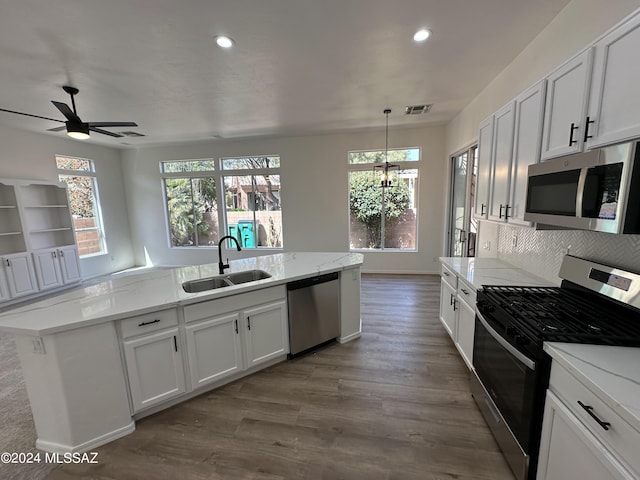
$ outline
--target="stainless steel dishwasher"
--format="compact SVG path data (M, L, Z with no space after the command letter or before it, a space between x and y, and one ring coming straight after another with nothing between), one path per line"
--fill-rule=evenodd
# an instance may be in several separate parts
M290 356L294 356L338 337L340 333L340 297L339 274L336 272L287 283L288 297L288 312L290 347Z

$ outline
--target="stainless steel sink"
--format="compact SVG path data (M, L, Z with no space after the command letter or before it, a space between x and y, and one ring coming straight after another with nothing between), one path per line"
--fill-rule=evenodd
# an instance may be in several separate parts
M196 293L209 290L231 286L233 284L224 277L208 277L184 282L182 285L184 291L188 293Z
M232 273L230 273L225 276L228 280L234 284L240 284L260 280L269 278L272 276L267 272L262 270L254 269L255 270L250 270Z
M253 270L241 271L224 275L204 278L187 281L182 284L183 290L188 293L196 293L250 282L270 278L271 274L262 270L255 269Z

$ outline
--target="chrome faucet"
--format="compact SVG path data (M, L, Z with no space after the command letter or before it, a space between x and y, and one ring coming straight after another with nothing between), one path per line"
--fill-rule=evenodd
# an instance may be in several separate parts
M229 268L229 264L227 263L225 264L222 259L222 244L225 239L229 239L234 241L237 247L237 251L241 251L240 245L236 237L229 235L221 237L218 243L219 263L218 261L219 270L219 274L223 274L225 268ZM228 262L228 257L226 261Z

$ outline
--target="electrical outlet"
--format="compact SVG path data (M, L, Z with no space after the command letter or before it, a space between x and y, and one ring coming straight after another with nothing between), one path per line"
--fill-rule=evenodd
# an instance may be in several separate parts
M564 255L570 255L571 245L566 245L561 248L561 253Z
M483 244L483 249L486 250L490 250L491 248L491 242L489 241L485 241Z
M46 353L43 340L42 337L34 337L32 340L33 349L33 353L38 354L44 354Z
M512 240L512 248L516 248L517 246L517 242L518 238L517 235L513 235Z

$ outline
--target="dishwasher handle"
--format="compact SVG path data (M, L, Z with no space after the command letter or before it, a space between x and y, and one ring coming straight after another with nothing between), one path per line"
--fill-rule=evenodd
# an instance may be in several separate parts
M338 280L339 276L339 272L334 272L328 274L320 275L291 282L287 283L287 290L289 291L296 290L309 287L315 285L332 281Z

